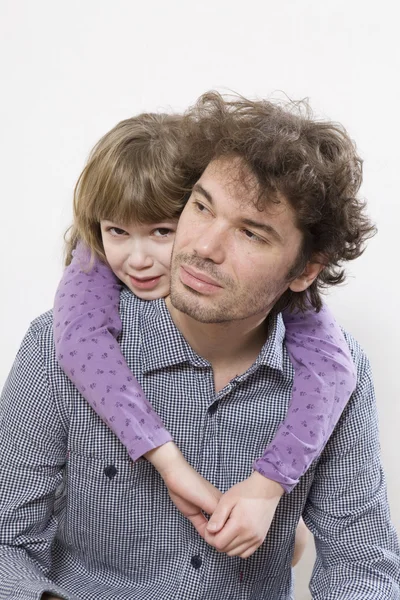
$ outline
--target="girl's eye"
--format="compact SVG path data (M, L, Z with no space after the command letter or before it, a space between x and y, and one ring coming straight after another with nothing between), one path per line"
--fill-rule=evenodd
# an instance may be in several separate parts
M116 236L121 236L126 234L128 233L124 230L120 228L116 227L110 227L108 231L113 235Z
M153 234L157 237L168 237L169 235L174 233L174 230L170 228L162 227L158 228L156 228L153 232Z

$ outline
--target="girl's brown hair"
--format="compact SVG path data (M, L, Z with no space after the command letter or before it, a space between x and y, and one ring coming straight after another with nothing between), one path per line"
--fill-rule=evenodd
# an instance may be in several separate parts
M92 151L86 165L77 182L74 194L74 223L68 234L66 264L71 263L72 251L78 240L82 240L101 260L105 261L99 221L106 219L121 224L135 221L142 223L160 222L179 216L184 204L187 187L187 178L181 166L182 117L178 115L156 114L145 113L138 116L122 121L100 139Z

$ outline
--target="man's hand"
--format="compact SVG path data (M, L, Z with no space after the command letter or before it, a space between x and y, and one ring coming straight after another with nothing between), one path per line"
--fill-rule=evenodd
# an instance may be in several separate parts
M217 506L222 493L192 468L174 443L169 442L148 452L145 456L159 472L167 487L171 499L182 514L190 520L203 539L208 522L202 511L208 514L212 514Z
M204 540L219 551L224 552L231 556L239 556L244 559L252 555L263 542L268 532L276 509L284 490L279 484L262 476L258 472L254 472L248 479L233 486L223 495L206 528Z

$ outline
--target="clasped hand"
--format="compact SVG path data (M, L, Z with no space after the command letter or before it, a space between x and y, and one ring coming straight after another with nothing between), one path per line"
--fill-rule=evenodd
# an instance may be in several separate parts
M220 499L214 511L206 528L204 537L205 541L218 550L232 556L239 556L246 559L253 554L264 541L268 532L283 490L279 484L264 477L255 471L250 477L230 488Z
M189 519L201 537L218 551L229 555L247 558L252 555L263 542L268 532L277 506L283 491L280 485L255 472L247 479L235 485L222 495L220 491L192 468L174 444L170 442L160 448L150 452L145 456L157 469L165 482L171 499L183 515ZM209 522L203 513L211 515Z

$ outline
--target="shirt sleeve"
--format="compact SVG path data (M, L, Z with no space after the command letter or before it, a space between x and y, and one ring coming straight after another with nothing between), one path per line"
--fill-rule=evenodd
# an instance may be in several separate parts
M325 304L318 314L312 307L304 313L292 313L288 311L283 313L286 330L286 347L295 369L295 375L290 406L286 417L278 429L274 438L261 458L255 462L254 468L263 475L281 484L286 492L290 492L297 484L301 476L306 472L313 461L319 456L332 433L356 385L356 372L349 348L339 326L328 308Z
M62 470L66 457L66 434L54 404L53 397L50 391L40 351L33 334L29 331L23 342L3 391L0 403L0 600L38 600L46 590L67 600L76 600L48 579L51 563L51 545L56 533L57 525L53 512L56 491L62 480Z
M91 264L89 250L81 243L74 252L73 260L66 269L56 294L54 308L54 324L57 358L61 367L95 411L117 436L127 449L131 459L136 460L150 450L172 440L162 421L155 411L126 363L116 339L121 331L121 323L118 310L120 293L122 286L109 267L96 258Z
M304 521L315 537L317 557L310 585L313 600L400 600L400 549L396 532L391 522L384 475L381 464L376 404L370 367L366 358L362 355L357 388L345 411L318 464L303 515Z

